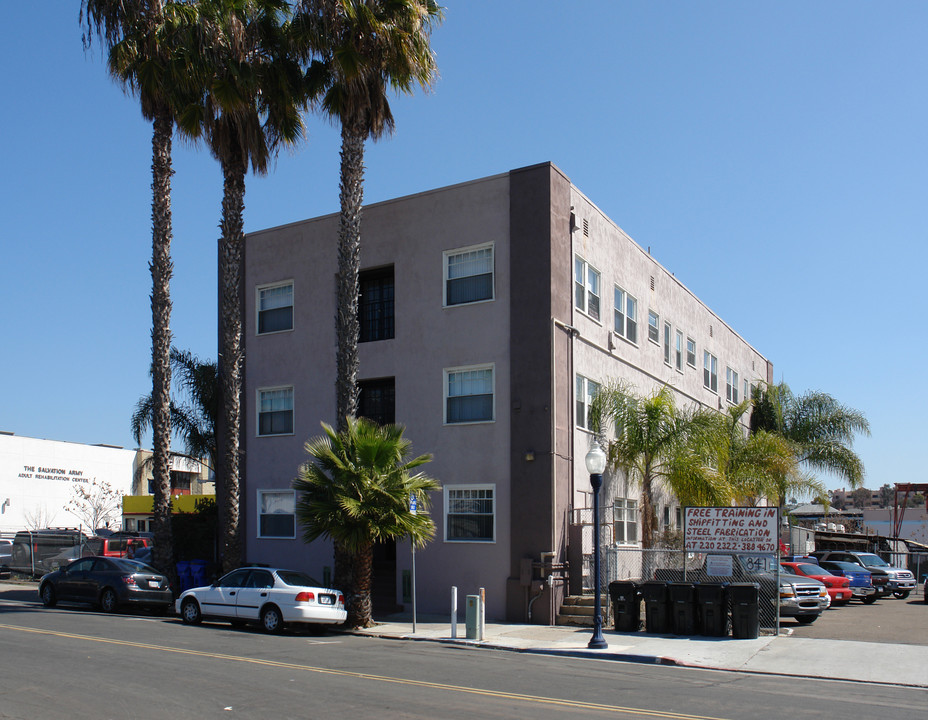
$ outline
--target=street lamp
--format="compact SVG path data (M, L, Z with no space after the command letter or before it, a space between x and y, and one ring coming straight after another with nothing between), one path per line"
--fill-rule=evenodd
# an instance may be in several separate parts
M588 644L588 649L604 649L608 647L607 643L602 634L600 555L600 524L599 493L603 480L602 474L606 466L606 454L595 439L585 458L586 468L590 475L590 482L593 489L594 509L594 590L595 604L594 627L593 635Z

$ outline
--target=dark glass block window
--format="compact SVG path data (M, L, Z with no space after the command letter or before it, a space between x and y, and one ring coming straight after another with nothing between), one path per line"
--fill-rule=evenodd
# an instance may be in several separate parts
M372 380L364 380L359 382L359 398L358 415L370 419L382 425L395 423L395 379L391 377Z
M394 271L392 267L362 272L359 275L359 342L367 342L394 338Z

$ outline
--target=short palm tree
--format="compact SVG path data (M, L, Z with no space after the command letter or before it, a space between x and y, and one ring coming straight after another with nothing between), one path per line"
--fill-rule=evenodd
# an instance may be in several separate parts
M295 513L303 529L303 540L308 543L320 538L327 538L338 544L350 556L353 572L348 594L348 626L367 627L371 625L371 590L373 547L376 543L409 537L416 547L421 547L434 536L435 526L428 512L430 492L441 489L438 482L425 474L412 471L431 460L430 454L410 459L411 442L403 437L404 427L399 425L380 425L364 418L349 418L345 430L338 432L323 422L324 434L309 441L305 448L313 460L303 466L292 487L299 492ZM410 496L417 499L417 512L410 511Z
M824 472L834 474L853 488L862 486L864 479L864 466L860 458L853 450L853 442L857 434L870 435L869 423L862 412L843 405L827 393L812 391L796 396L784 382L776 385L759 385L752 393L753 407L750 424L752 432L765 431L776 434L792 443L797 458L802 466L813 472Z
M196 73L197 56L190 52L190 31L196 17L195 9L189 3L158 0L81 0L80 22L85 29L84 42L88 48L95 33L108 49L108 66L111 73L126 89L138 96L143 116L152 123L152 259L150 265L152 280L152 407L150 415L153 439L153 467L154 489L153 509L155 545L154 565L167 572L172 568L170 469L170 380L171 314L170 281L173 270L171 255L172 225L171 215L172 137L176 110Z
M178 118L178 126L189 138L203 139L221 166L224 184L218 249L220 309L219 353L220 409L218 420L219 455L217 473L217 500L222 541L222 568L228 571L241 563L243 552L240 528L240 448L242 380L244 372L243 332L241 310L244 300L243 273L245 176L249 167L257 174L265 174L276 149L282 144L291 144L302 138L303 130L300 108L304 102L302 68L288 56L287 19L290 4L283 0L199 0L204 80L201 96L188 104Z
M415 86L429 88L437 75L435 58L430 46L431 25L441 19L441 9L434 0L300 0L293 24L305 57L314 60L309 70L310 86L322 92L319 106L324 114L341 124L340 215L338 250L336 333L336 425L339 430L346 428L347 418L356 416L358 396L358 281L360 258L364 168L364 146L367 138L377 140L394 129L394 120L388 96L390 90L411 94Z
M642 547L653 548L658 528L655 501L656 484L660 483L685 505L714 505L729 502L730 494L727 485L717 473L704 472L704 455L694 448L699 448L711 426L711 419L704 413L684 411L676 406L672 388L665 385L649 396L640 396L623 383L612 383L602 388L591 405L591 423L601 434L610 426L614 428L615 438L603 440L610 468L622 472L630 482L641 486Z

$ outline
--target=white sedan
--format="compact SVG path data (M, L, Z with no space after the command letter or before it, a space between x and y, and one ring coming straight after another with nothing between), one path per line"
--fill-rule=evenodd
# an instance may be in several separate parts
M286 624L295 623L330 625L344 622L347 616L343 592L336 590L319 587L319 583L304 573L292 570L261 567L248 567L235 570L222 577L210 586L185 590L176 601L176 609L185 624L198 624L204 619L224 620L236 625L259 622L268 633L280 632Z

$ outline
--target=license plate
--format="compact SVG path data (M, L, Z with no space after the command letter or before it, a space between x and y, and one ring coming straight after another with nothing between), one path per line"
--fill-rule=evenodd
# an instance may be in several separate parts
M320 604L325 604L330 605L334 604L334 600L332 596L326 595L320 595Z
M152 588L156 589L160 589L162 583L158 580L149 580L149 587Z

